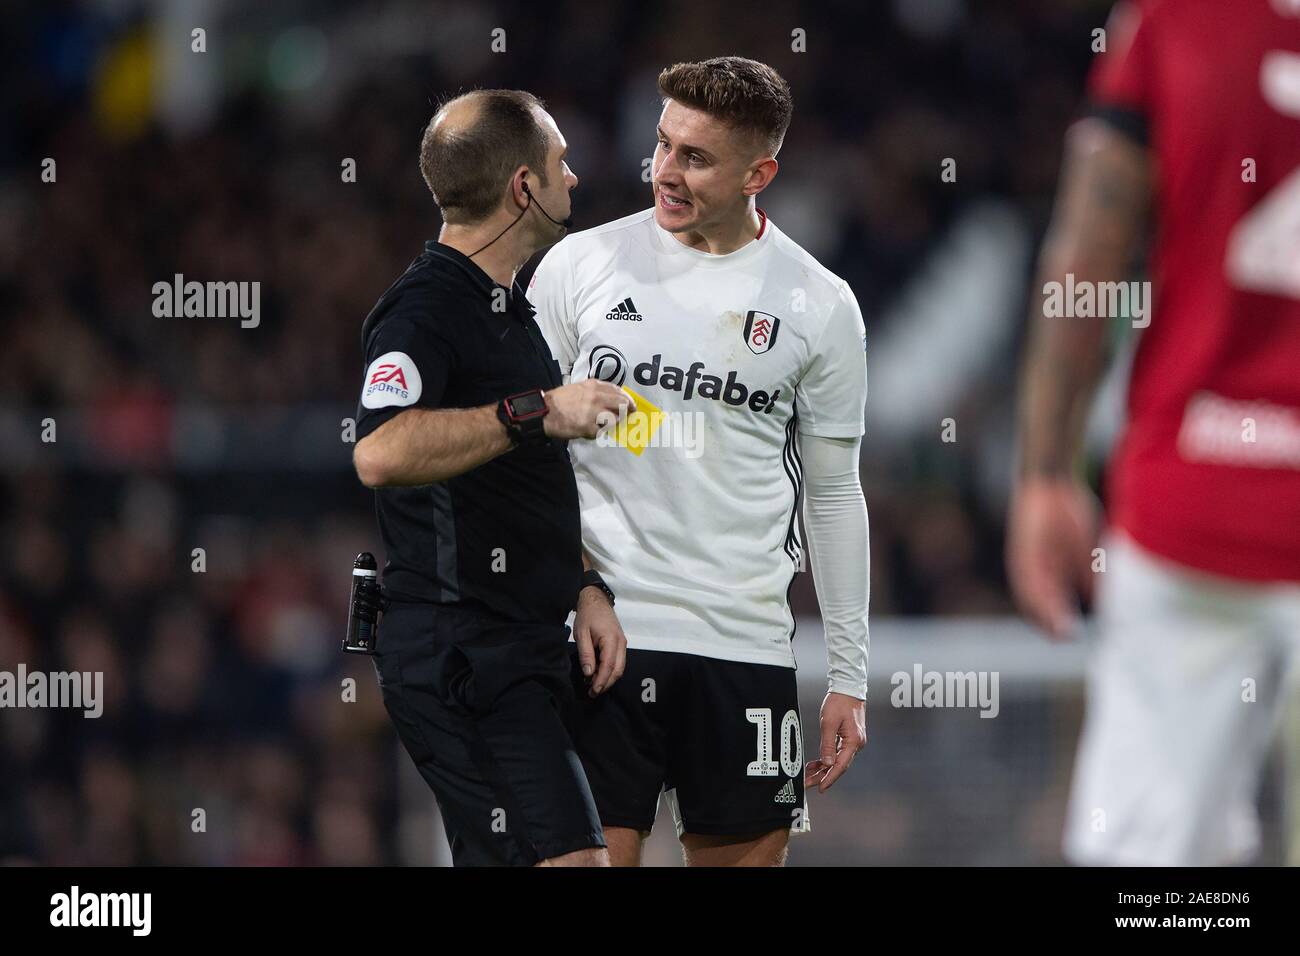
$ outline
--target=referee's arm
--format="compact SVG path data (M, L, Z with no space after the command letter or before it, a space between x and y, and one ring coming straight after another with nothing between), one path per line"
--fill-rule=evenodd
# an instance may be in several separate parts
M422 485L447 480L481 465L510 449L511 442L504 425L498 418L495 404L475 408L443 410L409 409L387 421L355 446L353 460L360 481L367 487Z
M356 444L352 458L359 478L366 487L415 486L448 480L469 471L509 450L512 446L504 424L497 418L497 405L486 405L470 409L408 409L388 420ZM589 379L544 392L548 412L543 422L547 436L563 439L594 438L605 413L616 418L621 407L630 403L626 393L610 383Z

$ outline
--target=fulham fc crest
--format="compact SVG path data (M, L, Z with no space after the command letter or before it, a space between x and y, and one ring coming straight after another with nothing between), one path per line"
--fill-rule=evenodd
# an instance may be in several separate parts
M775 316L764 312L751 310L747 314L743 332L747 346L756 355L765 353L771 349L776 340L779 328L779 319Z

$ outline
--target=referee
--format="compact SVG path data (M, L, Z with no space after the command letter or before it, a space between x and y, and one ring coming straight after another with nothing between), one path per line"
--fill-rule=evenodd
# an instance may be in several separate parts
M385 705L402 741L439 802L455 865L608 865L604 836L585 776L563 719L573 695L565 620L579 599L600 605L601 624L580 642L592 693L601 693L622 674L626 642L610 607L613 597L594 572L583 572L578 496L565 440L596 437L599 415L615 416L628 399L619 388L594 379L562 387L560 374L513 274L534 252L560 239L567 227L574 177L564 160L565 140L537 97L522 91L480 90L453 99L436 112L422 139L419 166L445 222L440 234L381 297L362 326L366 370L358 411L354 463L361 482L376 490L377 516L387 555L383 588L389 601L374 658Z

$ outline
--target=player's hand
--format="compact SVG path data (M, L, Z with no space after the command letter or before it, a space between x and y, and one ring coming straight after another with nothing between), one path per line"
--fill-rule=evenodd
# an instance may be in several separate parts
M580 591L575 615L574 636L583 673L589 680L588 696L594 697L611 687L623 674L626 661L626 638L612 606L602 591L595 587L585 587Z
M1053 640L1065 640L1078 624L1077 594L1090 599L1093 590L1092 553L1097 537L1097 503L1088 488L1068 478L1023 478L1014 489L1009 509L1006 554L1007 570L1011 589L1024 615L1044 629Z
M620 409L632 405L631 397L618 386L596 379L585 379L544 392L549 411L543 420L545 433L549 436L562 439L595 438L600 429L618 420Z
M856 754L866 744L865 721L865 701L845 694L830 691L824 700L820 714L820 758L806 764L804 782L806 790L816 785L819 792L827 791L851 764Z

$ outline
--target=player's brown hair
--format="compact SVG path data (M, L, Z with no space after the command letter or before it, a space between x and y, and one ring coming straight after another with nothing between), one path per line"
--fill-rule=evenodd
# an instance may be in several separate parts
M539 177L543 186L547 185L546 166L548 139L532 110L545 104L530 92L515 90L489 89L469 92L442 103L423 134L420 151L420 171L446 223L473 224L488 218L498 207L506 181L522 164ZM435 128L438 119L451 105L471 98L478 110L472 123L452 129L445 123Z
M679 63L663 70L658 79L658 88L663 96L704 112L736 129L756 134L765 150L774 157L778 153L792 116L793 102L789 86L774 68L757 61L737 56L725 56L692 63Z

